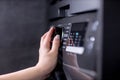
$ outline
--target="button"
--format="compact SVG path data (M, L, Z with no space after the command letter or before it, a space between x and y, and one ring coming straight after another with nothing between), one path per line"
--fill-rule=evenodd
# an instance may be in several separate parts
M62 36L67 37L68 37L68 34L65 34Z
M62 46L63 50L65 47L66 46Z
M66 27L64 28L66 29L70 29L70 27L68 26Z
M69 31L66 31L66 33L69 33Z
M80 35L78 34L80 33L76 32L76 36Z
M69 52L76 53L82 55L84 52L84 47L78 47L70 46L66 46L66 51Z
M78 36L74 36L77 38L78 38Z
M65 41L68 39L66 38L62 39Z
M66 42L63 42L63 45L66 45Z
M91 36L90 39L90 41L94 42L95 41L95 37Z

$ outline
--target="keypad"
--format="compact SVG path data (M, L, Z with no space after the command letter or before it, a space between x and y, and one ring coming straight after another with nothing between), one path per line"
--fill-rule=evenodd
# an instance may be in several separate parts
M74 46L78 47L83 46L83 41L82 36L81 36L79 31L74 31L76 32L71 32L70 35L69 39L70 41L69 46Z
M72 46L79 47L83 47L84 45L84 40L85 36L86 28L87 23L75 23L73 24L70 23L66 24L62 24L59 26L63 27L63 33L62 37L63 35L62 39L63 43L62 41L63 50L64 48L65 50L66 46Z

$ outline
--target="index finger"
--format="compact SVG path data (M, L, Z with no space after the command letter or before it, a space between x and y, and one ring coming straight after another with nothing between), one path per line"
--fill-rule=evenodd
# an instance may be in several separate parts
M53 33L54 29L54 27L51 27L46 36L45 39L46 42L51 41L51 37Z
M46 47L46 48L50 48L51 37L53 33L54 29L54 27L51 27L46 36L44 39L44 41L43 41Z

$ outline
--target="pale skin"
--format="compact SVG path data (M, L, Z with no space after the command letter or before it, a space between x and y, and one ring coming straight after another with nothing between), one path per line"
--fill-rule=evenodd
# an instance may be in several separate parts
M6 74L0 75L0 80L42 80L46 79L55 67L56 65L58 53L58 49L60 45L60 36L58 35L57 34L53 40L52 47L51 49L50 47L50 43L52 34L54 30L53 26L51 29L50 27L50 30L44 34L41 38L39 53L39 58L38 62L35 66L28 68L18 71Z

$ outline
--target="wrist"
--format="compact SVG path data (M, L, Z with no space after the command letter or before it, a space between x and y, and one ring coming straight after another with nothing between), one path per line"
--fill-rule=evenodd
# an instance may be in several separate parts
M39 80L45 80L47 78L46 75L40 66L36 65L33 67L34 73L34 74L38 74L35 76L38 76L38 79L35 80L41 79Z
M44 68L46 67L44 67L38 63L39 64L37 64L34 66L35 70L39 72L42 76L46 78L49 74L48 71Z

